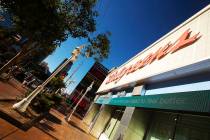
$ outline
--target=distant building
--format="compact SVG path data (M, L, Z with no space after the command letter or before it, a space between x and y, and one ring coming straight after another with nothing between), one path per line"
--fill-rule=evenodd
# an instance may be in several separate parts
M68 101L72 108L73 107L74 107L79 100L81 96L82 96L81 91L84 93L87 88L91 83L93 81L95 82L91 91L87 93L87 94L83 100L82 100L77 109L76 113L82 117L84 116L88 109L95 97L96 96L95 93L98 89L107 75L108 73L108 69L106 68L101 64L97 62L90 68L90 69L81 81L76 87L71 94L69 99L68 100Z
M59 75L63 80L67 75L68 77L68 72L71 68L72 64L72 62L70 62L58 73L58 77ZM65 58L57 67L52 73L53 73L62 65L69 59Z

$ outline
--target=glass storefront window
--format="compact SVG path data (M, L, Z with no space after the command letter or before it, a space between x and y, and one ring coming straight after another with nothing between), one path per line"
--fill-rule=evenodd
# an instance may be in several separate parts
M175 114L163 113L157 112L159 113L156 113L147 136L146 135L146 140L210 140L210 117L202 117L190 115L178 114L180 115ZM179 116L177 119L176 116Z

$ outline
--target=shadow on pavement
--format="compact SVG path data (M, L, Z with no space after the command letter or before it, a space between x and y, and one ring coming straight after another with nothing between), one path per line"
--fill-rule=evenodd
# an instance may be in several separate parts
M70 120L69 124L74 127L80 130L85 133L87 133L85 131L78 126L75 122L71 121Z
M44 129L46 131L55 131L55 129L47 122L39 122L41 123L37 124L38 128Z
M48 113L46 117L44 117L46 118L40 121L40 122L36 124L36 127L41 130L48 135L52 137L57 140L58 140L56 137L51 134L51 131L56 131L56 130L53 126L53 124L61 124L59 125L63 124L61 123L62 121L50 113Z
M49 113L46 117L47 120L54 123L59 124L61 124L62 121L50 113Z
M46 117L44 118L46 119L41 120L36 126L39 128L44 130L45 131L55 131L55 129L53 127L53 123L57 124L61 124L62 121L50 113L48 113Z

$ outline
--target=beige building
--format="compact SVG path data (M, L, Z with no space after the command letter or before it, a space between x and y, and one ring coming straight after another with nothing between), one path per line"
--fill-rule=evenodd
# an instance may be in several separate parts
M112 70L102 84L97 92L98 96L95 99L95 103L90 108L83 121L89 126L89 133L101 140L210 140L210 4L199 12L174 29L141 52L116 69Z

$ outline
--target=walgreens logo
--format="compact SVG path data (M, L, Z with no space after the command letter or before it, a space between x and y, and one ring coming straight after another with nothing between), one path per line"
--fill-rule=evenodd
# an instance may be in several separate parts
M148 65L149 65L155 61L159 61L160 60L164 57L170 53L171 54L172 54L180 50L181 49L186 47L192 44L198 40L199 38L200 40L201 35L198 33L192 36L191 35L192 31L189 30L191 29L188 29L174 42L173 43L169 42L164 46L159 48L157 51L151 53L144 58L139 60L134 64L131 65L127 67L124 67L120 70L116 70L110 74L109 75L107 81L104 83L108 84L112 82L113 82L117 83L122 77L130 74Z

